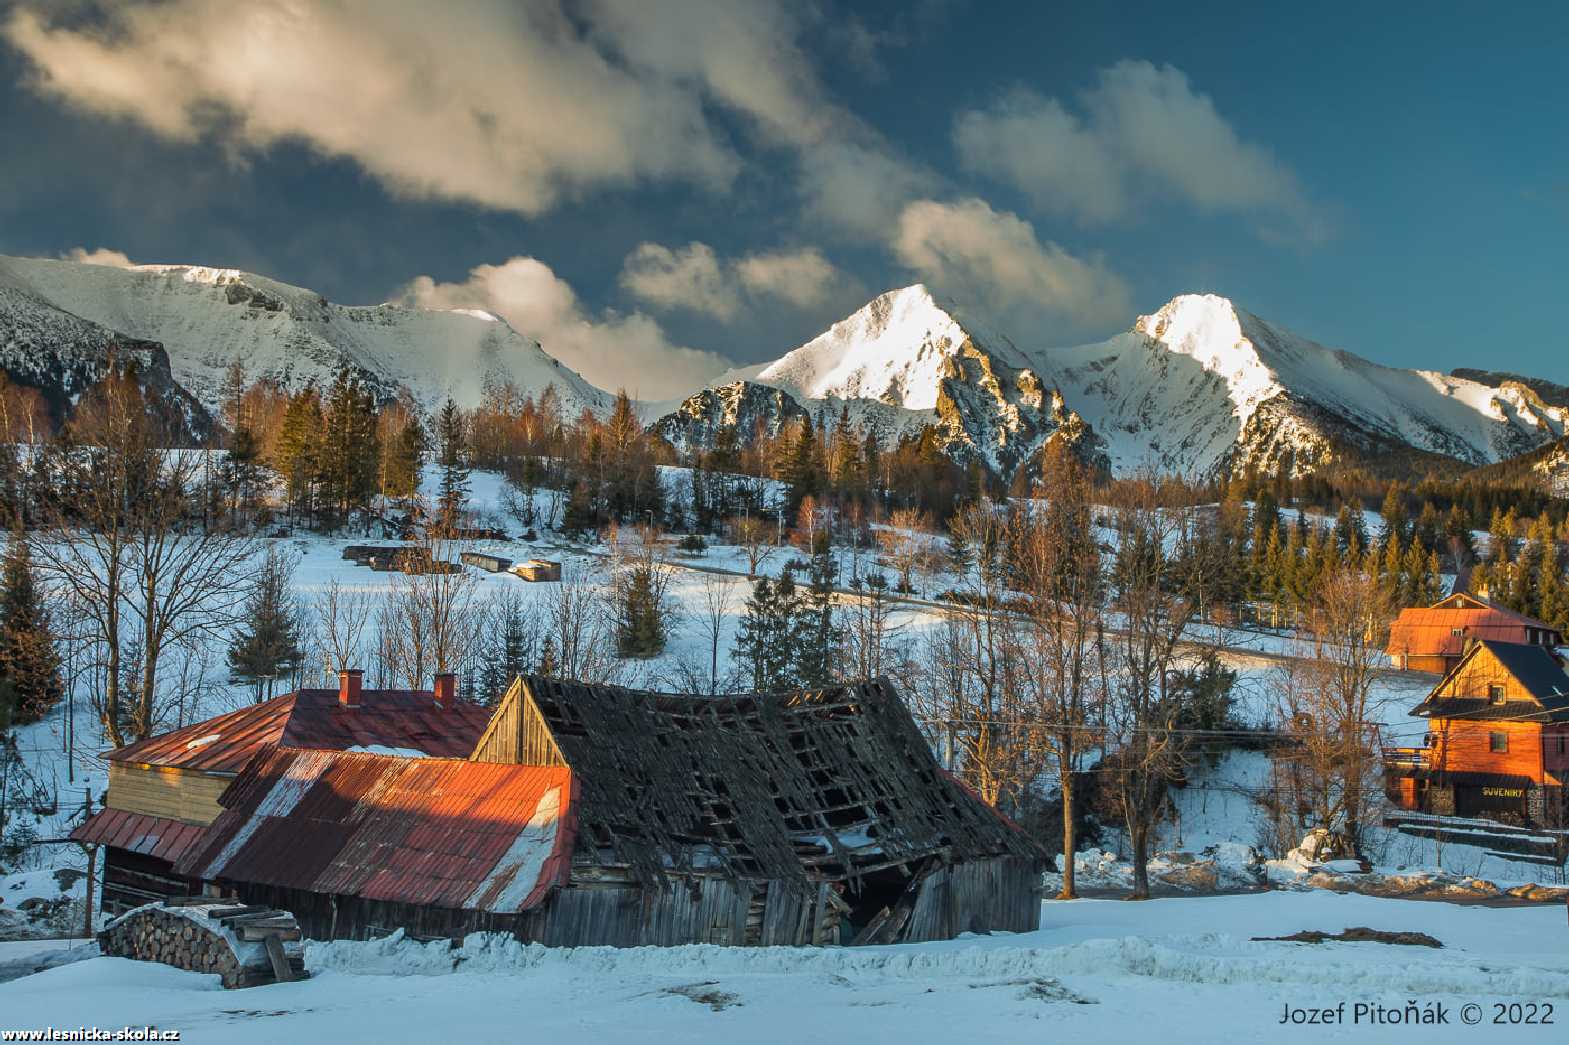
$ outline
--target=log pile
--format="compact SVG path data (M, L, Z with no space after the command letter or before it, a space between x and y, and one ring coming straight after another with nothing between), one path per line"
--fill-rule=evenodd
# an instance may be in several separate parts
M134 909L110 922L97 936L103 955L161 962L173 967L220 976L224 988L241 988L306 978L300 930L292 914L264 907L205 899L158 902Z

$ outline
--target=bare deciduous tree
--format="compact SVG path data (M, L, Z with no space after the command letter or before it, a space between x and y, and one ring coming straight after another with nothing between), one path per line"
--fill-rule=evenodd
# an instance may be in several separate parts
M747 558L749 578L755 578L759 569L774 552L773 529L762 518L750 515L733 518L730 522L731 537L735 544L742 548Z
M925 513L913 508L902 508L892 512L886 525L875 531L885 561L897 573L900 592L914 591L914 578L917 571L922 568L928 557L926 536L931 528L930 519Z
M1279 692L1281 717L1295 736L1295 745L1285 756L1287 777L1298 805L1341 841L1348 854L1362 854L1369 809L1380 789L1373 686L1385 660L1383 650L1392 611L1387 590L1371 567L1355 560L1330 568L1319 579L1309 597L1311 635L1300 637L1300 654L1281 668Z
M361 666L365 634L373 615L374 599L371 593L363 589L346 587L334 577L314 599L316 641L322 653L322 670L326 678L334 677L341 671Z

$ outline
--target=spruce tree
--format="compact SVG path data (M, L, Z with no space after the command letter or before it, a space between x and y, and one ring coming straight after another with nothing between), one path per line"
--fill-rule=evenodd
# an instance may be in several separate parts
M811 687L821 687L831 684L835 676L835 663L842 636L834 621L833 604L833 582L835 567L829 555L819 554L812 558L810 583L791 621L792 644L795 654L793 679L796 684Z
M462 411L450 397L443 406L437 420L438 464L441 470L439 501L438 507L442 524L448 527L455 527L468 500L469 488L469 452Z
M275 547L269 547L253 588L246 602L244 620L232 641L228 652L231 680L255 687L255 699L258 703L271 694L274 681L295 671L304 657L300 645L300 624L291 589L295 561Z
M12 698L12 720L18 724L37 722L62 699L64 691L60 658L54 644L48 612L42 601L26 541L19 532L13 532L6 550L3 566L0 570L0 676L10 683Z
M658 655L664 648L666 640L663 608L660 603L653 566L641 563L631 568L621 587L617 633L618 649L623 657L650 657Z

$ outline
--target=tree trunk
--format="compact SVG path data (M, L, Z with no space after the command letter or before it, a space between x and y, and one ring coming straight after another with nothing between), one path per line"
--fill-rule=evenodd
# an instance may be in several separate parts
M1136 813L1128 825L1132 854L1134 880L1132 892L1128 898L1132 900L1146 900L1150 898L1150 890L1148 874L1148 840L1149 826L1142 821L1142 816Z
M1074 857L1076 846L1076 826L1074 812L1074 794L1072 766L1072 740L1066 740L1059 749L1064 761L1060 767L1060 787L1063 804L1063 853L1062 886L1057 898L1063 900L1076 899Z

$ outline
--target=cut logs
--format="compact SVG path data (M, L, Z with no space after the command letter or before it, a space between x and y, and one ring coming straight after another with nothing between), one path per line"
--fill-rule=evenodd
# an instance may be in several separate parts
M292 913L263 907L201 898L148 904L119 916L97 934L104 955L158 962L193 971L218 975L226 988L242 988L306 978L301 932Z

